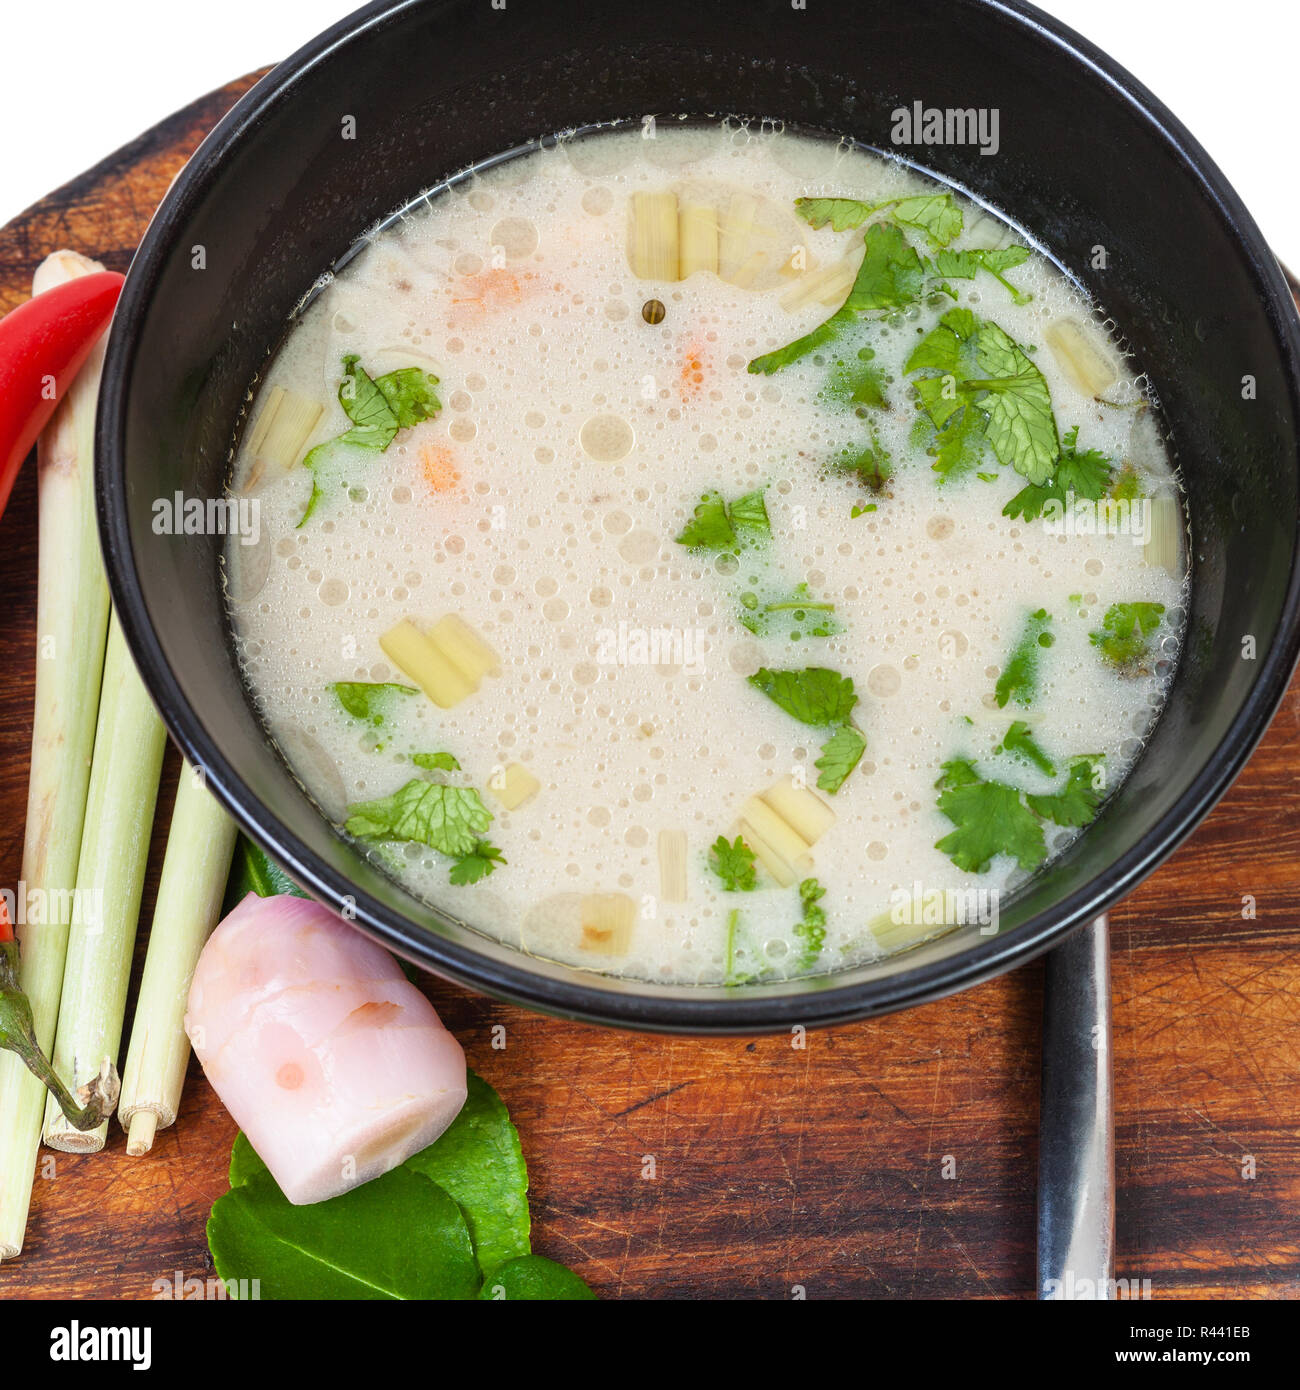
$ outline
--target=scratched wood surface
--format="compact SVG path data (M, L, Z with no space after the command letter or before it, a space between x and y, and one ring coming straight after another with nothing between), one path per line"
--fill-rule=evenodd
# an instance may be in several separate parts
M811 1297L1031 1297L1033 1288L1040 967L1035 964L963 994L898 1016L812 1035L801 1050L787 1037L715 1041L636 1036L546 1020L428 979L428 992L474 1063L508 1100L531 1164L536 1249L575 1266L604 1297L788 1297L797 1284ZM1296 683L1243 777L1193 839L1113 916L1119 1276L1151 1280L1153 1297L1300 1297L1300 683ZM0 1269L0 1297L152 1298L157 1281L210 1273L203 1228L210 1204L222 1191L234 1126L194 1067L180 1118L146 1158L129 1159L116 1123L106 1152L88 1157L43 1155L25 1253ZM123 271L154 207L203 134L254 79L245 78L195 103L0 229L0 312L26 299L34 267L48 251L69 245ZM0 704L0 793L11 812L0 833L0 884L19 877L32 695L35 595L34 472L28 467L0 524L3 698ZM177 763L169 759L159 820L164 825ZM492 1050L495 1024L505 1025L505 1050ZM1244 894L1257 902L1255 919L1242 919ZM156 841L145 920L160 858Z

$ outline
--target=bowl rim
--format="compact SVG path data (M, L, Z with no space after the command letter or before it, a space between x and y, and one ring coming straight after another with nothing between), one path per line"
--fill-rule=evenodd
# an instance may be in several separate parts
M96 489L101 541L113 604L136 665L172 736L192 764L204 768L208 786L244 832L285 867L293 878L337 911L348 900L353 925L384 946L463 986L540 1012L615 1027L690 1034L752 1034L838 1024L910 1007L967 988L1033 958L1106 911L1157 868L1200 823L1241 771L1285 693L1300 650L1300 517L1278 630L1258 665L1255 680L1227 733L1186 791L1153 828L1054 908L950 957L907 967L877 978L787 994L766 993L762 987L726 996L701 989L698 995L617 976L613 987L552 978L532 969L524 952L502 961L431 932L364 893L285 829L236 774L187 702L150 625L129 532L126 504L126 407L134 372L134 345L156 289L163 260L178 229L228 153L280 103L291 101L298 79L341 47L417 8L426 0L376 0L319 34L269 72L220 120L177 176L144 233L117 306L106 353L95 433ZM1234 234L1267 316L1292 389L1292 408L1300 418L1300 322L1282 272L1254 221L1217 166L1185 127L1143 84L1086 39L1022 0L976 0L980 6L1020 24L1096 75L1155 129Z

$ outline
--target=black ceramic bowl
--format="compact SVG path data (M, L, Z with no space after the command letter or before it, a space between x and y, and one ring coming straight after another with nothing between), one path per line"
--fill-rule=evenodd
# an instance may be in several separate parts
M359 927L400 954L464 984L542 1010L625 1026L699 1033L824 1024L897 1009L967 986L1034 956L1127 893L1189 833L1238 773L1285 689L1300 634L1297 510L1300 329L1279 270L1253 222L1204 152L1152 95L1098 51L1027 6L960 0L815 0L805 11L784 0L659 0L654 4L513 3L498 11L483 0L383 0L314 40L258 84L214 130L175 183L148 230L123 292L108 350L96 445L102 533L113 598L140 669L171 732L243 828L326 903L353 899ZM824 978L734 989L670 987L597 976L525 956L414 900L334 834L305 798L250 710L230 648L218 569L220 538L154 535L153 498L221 495L245 392L305 291L361 232L428 186L472 163L565 129L651 113L771 117L891 150L891 111L920 100L925 106L998 109L999 153L953 144L900 151L1001 209L1033 232L1123 326L1161 399L1188 490L1195 549L1188 638L1168 707L1138 765L1091 830L1005 910L995 938L959 933L893 959ZM343 116L355 117L356 139L341 139Z

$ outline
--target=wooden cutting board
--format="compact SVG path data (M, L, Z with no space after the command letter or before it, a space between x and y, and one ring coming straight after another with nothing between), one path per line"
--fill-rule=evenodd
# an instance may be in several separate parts
M1029 1297L1033 1295L1040 965L1032 964L962 995L899 1015L809 1036L801 1049L785 1036L726 1042L640 1036L560 1023L487 1001L429 977L428 993L476 1066L507 1099L531 1166L536 1249L576 1267L604 1297L789 1297L797 1285L810 1297ZM1192 840L1113 916L1119 1276L1151 1280L1153 1297L1300 1296L1300 717L1298 681L1239 782ZM179 1123L161 1134L151 1156L129 1159L117 1124L102 1155L43 1155L25 1253L0 1269L0 1297L152 1298L156 1281L210 1273L203 1227L212 1201L224 1191L233 1124L193 1066ZM69 245L123 272L154 208L205 132L256 79L252 75L197 101L0 229L0 312L27 298L34 267L51 250ZM3 665L8 689L0 710L0 790L12 813L0 840L0 884L19 878L32 700L35 606L34 469L26 468L0 527ZM178 764L171 754L158 816L165 827ZM156 835L145 921L163 848ZM493 1026L504 1025L505 1049L492 1049ZM1243 895L1255 898L1256 917L1243 919Z

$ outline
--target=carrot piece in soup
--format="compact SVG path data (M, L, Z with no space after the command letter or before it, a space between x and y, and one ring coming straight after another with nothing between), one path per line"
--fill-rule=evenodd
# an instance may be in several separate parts
M431 442L422 447L419 454L423 475L431 490L436 493L448 492L455 488L460 479L460 473L456 467L455 456L450 446L442 442Z

